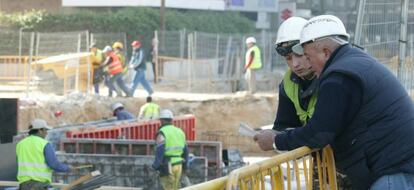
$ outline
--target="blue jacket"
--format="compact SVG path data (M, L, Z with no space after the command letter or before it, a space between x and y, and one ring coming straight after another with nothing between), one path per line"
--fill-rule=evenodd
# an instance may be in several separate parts
M136 70L146 70L145 58L145 54L143 49L141 46L141 48L134 50L133 50L131 58L129 65L133 65L133 68Z
M118 120L125 120L134 119L134 116L129 112L125 110L120 110L116 112L117 121Z
M364 52L349 45L344 45L336 50L328 61L320 77L320 92L314 115L306 126L288 131L276 137L275 142L278 149L293 149L302 146L308 146L312 148L319 148L331 143L334 153L337 169L349 177L355 189L368 189L373 182L381 176L403 172L414 174L414 142L412 138L414 134L414 107L413 102L396 77L386 68ZM327 90L336 88L346 90L334 90L327 95ZM331 84L349 84L344 87L339 85L326 85ZM341 117L331 117L336 113ZM357 96L353 95L353 88ZM324 105L329 101L331 105ZM335 120L336 124L330 121Z

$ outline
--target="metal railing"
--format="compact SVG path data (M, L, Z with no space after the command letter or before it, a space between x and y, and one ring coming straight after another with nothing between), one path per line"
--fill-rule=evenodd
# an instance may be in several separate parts
M309 189L318 188L322 190L328 189L330 190L334 190L338 189L337 186L335 163L332 150L329 145L322 150L316 149L311 149L307 147L303 147L284 153L280 154L268 159L232 171L229 175L210 181L185 188L183 190L219 190L224 189L228 190L239 189L243 190L248 189L268 189L270 184L271 189L302 189L300 188Z

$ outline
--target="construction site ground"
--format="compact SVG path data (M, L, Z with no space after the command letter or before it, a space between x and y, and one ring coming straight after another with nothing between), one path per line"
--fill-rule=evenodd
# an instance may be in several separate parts
M244 92L212 94L191 93L160 91L164 87L158 87L155 85L155 92L152 96L155 102L163 108L171 109L175 115L190 114L194 114L196 118L196 140L222 141L223 149L231 148L238 149L245 156L269 156L275 153L261 151L257 144L249 137L241 136L238 132L239 123L244 122L254 128L258 128L262 126L272 124L274 120L277 107L277 92L259 92L252 95L248 95ZM16 89L21 88L16 85L2 82L0 88L5 90L0 91L0 98L20 98L19 105L18 130L22 131L26 130L31 120L35 118L41 118L47 120L53 127L59 127L59 125L76 124L91 121L104 119L113 117L109 106L116 102L120 102L124 104L126 109L137 116L140 106L144 104L147 94L142 88L138 88L133 98L126 98L122 97L110 98L104 95L108 89L101 89L102 94L101 96L90 94L72 93L66 96L57 96L53 94L31 93L26 93ZM62 112L62 116L56 117L55 112Z

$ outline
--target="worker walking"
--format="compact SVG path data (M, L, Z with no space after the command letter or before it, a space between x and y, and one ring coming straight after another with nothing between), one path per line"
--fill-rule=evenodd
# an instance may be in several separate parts
M414 133L414 106L413 101L396 77L383 65L364 51L350 45L348 41L350 37L340 19L332 15L321 15L312 18L306 23L301 32L300 42L291 49L297 54L304 54L309 61L319 81L318 98L313 115L304 126L276 134L263 131L257 136L257 142L262 150L291 150L304 146L312 148L322 148L329 144L333 151L337 170L345 174L349 177L353 189L362 190L387 190L414 189L414 144L412 140Z
M134 119L134 118L133 114L132 114L126 110L125 109L123 104L118 102L118 103L113 104L112 106L113 116L116 116L117 118L117 120L125 120Z
M117 95L118 96L122 96L122 92L118 89L116 88L115 83L123 90L127 97L131 97L131 95L130 91L126 86L123 80L123 70L122 63L119 57L118 57L110 46L106 46L103 51L106 55L106 59L103 65L107 67L107 71L110 76L111 76L107 84L109 89L110 89L109 94L110 98L112 95L112 91L116 91Z
M95 94L99 94L99 86L102 81L103 81L104 77L104 73L103 69L102 64L105 59L104 53L99 49L97 48L95 43L94 43L90 46L90 50L92 54L91 58L91 62L93 66L93 82Z
M245 64L244 68L245 74L245 78L247 82L248 88L248 93L251 94L255 92L256 88L256 70L260 69L262 67L261 54L260 50L257 46L256 43L256 39L253 37L248 37L246 40L246 45L248 49L245 56Z
M147 92L150 97L153 93L153 91L149 83L146 79L145 77L146 67L145 53L143 49L140 41L136 40L131 43L131 45L133 49L129 65L130 68L135 70L136 71L131 88L131 93L133 94L140 83L141 83L144 88Z
M160 176L160 180L164 190L176 190L179 188L180 180L182 172L188 168L187 163L189 155L186 140L185 134L180 128L176 127L172 124L173 117L173 113L169 110L162 110L160 113L160 117L161 127L158 132L156 136L156 143L155 160L152 166L152 168L158 171Z
M160 107L160 106L152 101L152 97L150 96L148 96L146 100L146 103L140 108L138 118L141 119L148 119L146 120L156 119L159 117Z
M53 129L47 125L46 121L39 119L34 119L29 127L29 136L20 141L16 146L16 150L18 169L17 179L19 183L19 190L46 190L50 186L52 179L52 171L61 172L67 172L71 171L72 167L61 163L57 160L54 149L50 143L45 138L47 134L47 130Z

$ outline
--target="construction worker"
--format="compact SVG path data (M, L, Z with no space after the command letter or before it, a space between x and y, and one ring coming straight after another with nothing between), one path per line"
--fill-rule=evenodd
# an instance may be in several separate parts
M132 79L131 78L133 77L133 73L130 72L128 66L126 62L126 56L124 50L123 43L118 41L117 41L113 43L112 47L115 53L119 58L122 64L123 70L123 80L125 84L128 84L130 83ZM128 86L130 85L126 85Z
M107 67L107 71L110 76L109 82L107 83L109 90L110 88L109 94L110 98L112 95L112 91L116 91L117 95L118 96L122 96L122 92L118 89L116 88L115 83L115 81L119 88L120 87L127 97L131 97L131 95L130 91L126 86L123 80L123 71L122 64L120 59L115 53L110 46L106 46L103 51L106 55L106 59L103 65Z
M136 40L131 43L131 45L133 49L129 65L130 68L135 70L136 72L133 80L133 84L131 88L131 90L132 94L133 94L138 85L141 83L144 88L147 92L150 97L153 93L153 91L149 83L146 79L145 77L146 67L145 53L143 49L140 41Z
M134 118L133 114L132 114L126 110L125 111L124 106L123 104L118 102L118 103L113 104L112 106L113 116L116 116L117 118L117 120L125 120L134 119Z
M257 46L256 43L256 39L253 37L248 37L246 40L246 45L248 49L245 56L245 64L244 68L245 74L245 78L247 82L248 88L248 93L251 94L255 92L256 80L256 70L260 69L262 67L261 54L260 50Z
M155 103L152 102L152 97L150 96L148 96L146 100L146 103L142 106L141 106L138 117L140 119L147 119L151 120L152 119L156 119L159 117L160 107L160 106Z
M90 50L92 54L91 58L91 62L93 66L93 82L95 94L99 94L99 86L103 79L104 75L102 64L105 59L104 53L99 49L97 48L95 43L92 43L90 47Z
M160 117L161 127L158 132L156 136L156 144L155 159L152 168L158 171L160 176L160 180L164 190L176 190L179 188L180 180L183 171L187 170L187 163L189 155L186 140L185 134L180 128L176 127L172 124L173 116L172 111L166 109L160 112Z
M47 125L46 121L39 119L34 119L29 127L29 135L18 143L16 147L16 151L18 167L17 179L19 183L19 190L46 190L50 186L52 179L52 172L71 172L72 167L61 163L57 160L54 149L50 143L45 138L47 134L47 130L52 129L51 127Z
M275 148L279 150L291 150L303 146L307 146L311 148L321 148L330 144L333 150L337 170L347 175L351 182L353 189L361 190L398 189L414 189L414 144L412 140L414 133L414 104L407 92L395 76L383 65L364 51L349 45L349 35L340 19L332 15L321 15L312 18L306 23L301 32L300 42L291 49L297 54L303 54L307 57L319 80L318 98L313 115L304 126L276 134L267 132L260 133L257 141L262 150L271 150Z
M307 21L300 17L291 17L283 22L280 26L278 30L276 42L275 44L277 53L285 58L289 68L285 74L282 82L279 86L279 99L278 110L274 124L273 130L281 131L287 128L293 127L297 127L305 125L308 119L312 116L316 102L317 80L313 80L316 78L311 66L305 56L296 54L292 50L293 46L299 43L300 35L301 30Z

